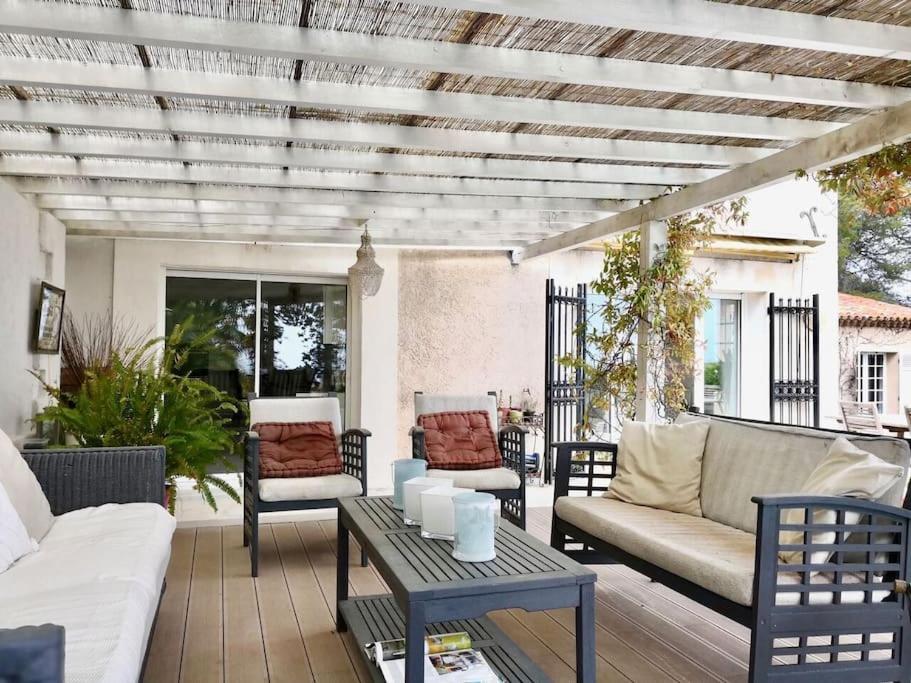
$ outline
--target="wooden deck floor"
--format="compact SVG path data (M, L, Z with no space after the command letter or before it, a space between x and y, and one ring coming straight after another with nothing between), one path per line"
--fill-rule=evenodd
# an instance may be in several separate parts
M368 680L350 639L334 632L335 572L335 521L261 526L260 577L253 581L239 526L177 530L166 591L153 637L145 679L146 683L293 681L343 682ZM598 681L745 681L749 643L747 630L622 566L595 567L599 574L596 609ZM554 681L574 681L573 611L567 610L533 613L514 610L492 613L492 618L528 653ZM372 568L350 567L351 594L385 593L383 582ZM530 509L529 531L543 538L548 537L549 509Z

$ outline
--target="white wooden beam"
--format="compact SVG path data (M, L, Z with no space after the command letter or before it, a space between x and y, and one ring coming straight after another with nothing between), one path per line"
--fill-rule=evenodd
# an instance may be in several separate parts
M823 121L611 105L580 102L435 91L407 88L359 85L321 81L300 81L263 77L161 69L149 69L106 64L54 61L0 56L0 83L29 87L40 87L247 102L269 105L403 115L432 116L482 121L496 121L698 135L777 140L792 140L814 137L845 125Z
M260 167L223 166L206 166L89 159L74 159L62 157L8 156L0 159L0 175L78 177L193 183L237 184L255 186L345 189L379 192L556 197L646 199L660 194L660 187L647 185L449 178L414 176L326 172Z
M311 149L261 144L257 145L128 138L95 135L4 132L0 139L0 152L150 160L195 163L220 163L260 166L283 166L314 169L360 171L396 174L576 181L668 185L687 184L715 176L722 171L714 169L536 161L524 161L423 155L356 152L340 150Z
M377 219L403 221L451 221L518 222L556 224L561 223L583 224L608 216L611 212L583 211L538 211L526 209L501 210L493 209L425 208L274 203L263 201L208 200L70 195L64 194L29 195L38 208L51 211L137 212L253 215L264 216L298 216L314 218L331 218L357 220Z
M72 210L57 210L52 213L63 222L79 222L165 224L177 224L203 226L254 226L350 229L362 229L365 223L371 231L406 230L417 234L430 233L484 233L513 234L527 237L528 233L543 237L560 230L564 230L579 223L541 221L505 222L464 221L422 221L387 219L345 219L328 217L286 216L247 214L210 214L194 212L123 211Z
M589 25L805 49L877 57L887 59L911 60L911 27L882 24L703 0L618 0L611 2L551 2L547 0L415 0L415 4Z
M112 228L106 224L74 221L67 225L67 235L102 237L125 239L144 239L284 244L354 246L358 244L362 230L324 230L318 229L278 230L249 229L243 226L221 226L215 229L189 226L177 229L173 226L150 224L133 224L128 228ZM524 240L507 235L488 234L426 235L422 236L401 231L374 235L373 243L379 247L433 247L451 249L507 250L525 244Z
M381 36L167 14L54 3L0 0L0 32L52 37L163 46L195 50L213 50L277 58L325 61L470 75L630 89L768 100L828 106L871 108L893 106L911 99L911 89L862 83L746 71L627 60Z
M615 212L628 209L639 204L633 201L576 198L448 195L433 193L426 194L263 187L249 187L238 185L191 184L168 182L142 182L99 180L72 178L52 178L8 177L9 181L23 194L73 195L97 197L129 197L185 200L252 201L282 204L314 204L321 205L434 209L457 212L480 210L512 211L602 211Z
M709 204L724 201L792 177L797 169L801 169L811 172L870 153L889 143L900 143L911 138L911 102L868 117L848 127L813 140L804 142L760 160L647 203L641 206L572 230L560 235L537 242L513 253L512 260L516 262L573 248L652 221L663 220Z
M115 108L73 104L0 100L0 122L22 125L85 128L116 131L149 132L234 138L263 139L354 146L365 145L455 152L630 161L649 163L699 164L726 166L748 162L772 153L773 149L739 146L706 145L480 131L348 122L285 119L276 117L242 116L132 108Z

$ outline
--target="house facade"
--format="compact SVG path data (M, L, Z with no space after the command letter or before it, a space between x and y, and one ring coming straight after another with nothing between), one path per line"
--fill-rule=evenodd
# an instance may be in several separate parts
M152 336L162 335L192 314L198 322L217 310L222 325L229 320L226 347L197 360L200 375L236 394L291 395L331 391L344 396L346 422L372 430L370 478L379 489L389 486L391 460L408 455L407 431L412 419L414 391L463 393L496 390L517 400L526 387L539 407L543 405L545 353L545 284L548 277L563 285L590 282L601 268L601 249L567 251L514 266L500 251L378 248L377 260L386 271L378 295L365 300L347 295L347 268L354 262L354 247L66 236L64 226L2 181L3 205L13 208L0 216L0 259L11 286L1 305L8 306L2 343L16 352L5 356L2 380L15 389L4 393L2 428L21 437L31 430L28 420L46 399L27 370L35 369L53 382L59 376L59 357L32 354L27 343L38 283L44 279L67 290L66 308L75 316L108 315ZM742 230L720 235L695 260L695 268L713 273L712 306L700 324L699 365L693 388L693 404L707 411L761 419L769 418L769 364L768 305L770 293L786 297L820 296L820 322L823 339L837 335L835 201L808 181L791 181L750 194L748 223ZM820 376L825 415L837 412L837 349L822 347ZM799 215L815 208L813 225Z
M840 388L842 400L875 403L881 414L901 414L906 406L911 406L911 307L901 306L863 297L839 293L839 316Z

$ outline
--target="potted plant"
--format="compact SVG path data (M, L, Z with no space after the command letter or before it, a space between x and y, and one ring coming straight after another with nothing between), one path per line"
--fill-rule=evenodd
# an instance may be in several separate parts
M179 370L187 354L197 350L208 341L206 334L188 344L183 342L184 328L178 325L167 339L151 339L136 349L111 351L107 367L87 369L81 385L72 394L42 382L55 402L35 418L36 423L54 423L58 429L83 447L106 447L164 445L166 450L166 472L168 509L173 513L175 502L173 491L178 476L188 477L195 482L194 487L213 509L217 509L212 489L222 490L237 503L240 499L235 487L210 473L214 466L233 467L229 457L239 448L241 434L230 428L231 416L242 408L237 401L204 381L181 374Z

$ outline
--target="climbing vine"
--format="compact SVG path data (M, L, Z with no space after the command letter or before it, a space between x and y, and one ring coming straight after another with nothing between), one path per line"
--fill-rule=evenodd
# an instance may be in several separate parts
M587 407L583 428L588 433L601 433L608 414L635 415L637 377L637 338L640 321L646 322L650 331L646 347L648 371L652 378L650 399L655 403L660 418L669 420L686 407L686 389L693 372L695 361L696 320L709 306L708 292L713 280L712 273L694 271L692 261L694 253L705 246L713 233L746 222L745 197L735 201L715 205L667 220L667 241L644 272L640 272L640 236L638 231L629 232L605 246L603 268L590 287L591 299L602 302L591 306L583 323L586 340L583 356L568 356L563 359L565 366L584 369Z

